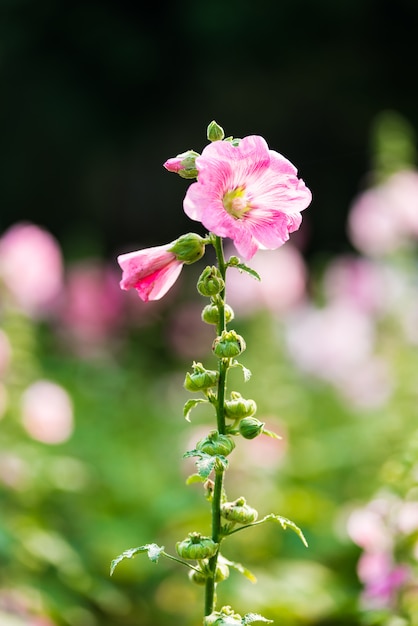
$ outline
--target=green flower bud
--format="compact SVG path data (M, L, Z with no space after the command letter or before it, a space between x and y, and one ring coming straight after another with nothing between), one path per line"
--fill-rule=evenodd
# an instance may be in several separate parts
M224 136L225 136L223 128L214 121L213 121L208 125L207 132L207 136L208 140L212 142L216 141L223 140Z
M233 330L228 331L223 331L221 335L214 340L212 347L214 354L220 358L232 358L237 356L243 352L246 348L245 340Z
M193 370L192 373L187 372L185 377L184 386L188 391L195 392L204 391L212 387L216 386L219 378L219 374L218 371L205 369L201 363L194 362L192 366Z
M183 541L177 542L176 547L177 553L181 558L193 560L208 559L215 555L219 544L215 543L210 537L206 537L196 532L192 532Z
M220 434L215 430L209 433L208 436L198 442L196 446L196 449L211 456L218 455L226 456L230 454L235 447L235 442L229 436Z
M207 266L203 271L198 281L197 285L197 289L201 295L209 297L219 294L223 290L225 286L224 280L223 280L219 270L214 266Z
M249 524L257 520L258 516L258 512L253 508L246 504L245 498L241 497L232 502L226 502L221 505L221 515L229 521L242 524Z
M202 320L206 323L214 325L217 325L219 321L219 311L218 307L214 304L210 304L205 306L202 312ZM228 323L234 318L234 314L233 309L229 305L225 304L224 306L225 312L225 322Z
M255 414L257 406L254 400L250 399L244 399L239 392L231 392L231 400L227 400L225 403L225 417L236 420L251 416Z
M207 562L200 563L199 571L193 570L190 571L189 576L190 580L200 585L204 585L207 579L210 575L210 571L209 566ZM229 577L229 567L224 563L218 561L215 574L215 582L217 583L221 582L225 580Z
M241 615L235 613L230 606L222 607L220 611L215 611L209 615L205 617L203 622L204 626L242 626L242 620Z
M170 252L173 252L178 260L186 264L191 264L199 260L205 254L205 240L197 234L193 233L190 233L183 235L176 240L169 249Z
M242 436L247 439L252 439L256 437L262 433L264 428L264 423L253 417L246 417L240 421L239 426L239 431Z

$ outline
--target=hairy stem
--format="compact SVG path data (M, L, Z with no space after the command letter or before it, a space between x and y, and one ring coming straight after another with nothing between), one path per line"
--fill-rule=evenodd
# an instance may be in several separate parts
M221 506L224 478L224 470L220 469L215 472L215 482L212 500L212 538L214 542L220 543L221 539ZM224 407L227 371L230 363L228 359L220 359L219 364L219 377L217 389L217 399L216 406L217 426L219 434L224 434L226 429ZM219 550L209 561L209 565L211 574L206 581L205 598L205 615L208 615L214 611L216 602L215 591L215 577ZM219 236L214 239L214 246L217 258L218 268L224 281L225 281L227 265L226 265L223 251L222 240ZM219 320L217 329L218 337L225 329L225 288L219 295L218 302Z

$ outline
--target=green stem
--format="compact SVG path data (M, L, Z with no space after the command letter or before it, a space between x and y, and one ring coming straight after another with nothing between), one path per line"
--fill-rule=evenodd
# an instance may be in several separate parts
M212 537L213 541L219 544L222 538L221 531L221 507L224 478L224 470L218 470L215 474L215 481L212 502ZM224 405L226 386L227 371L230 365L230 359L220 359L219 364L219 377L217 389L217 401L216 405L217 425L219 434L225 434L226 426L225 422ZM205 596L205 616L211 614L215 609L216 600L215 595L215 576L219 552L219 548L217 552L209 561L209 565L211 574L206 581ZM226 265L223 251L222 240L220 237L215 237L213 243L216 253L219 271L225 283L227 265ZM219 337L226 328L225 317L225 288L219 295L217 304L219 313L219 320L217 330Z

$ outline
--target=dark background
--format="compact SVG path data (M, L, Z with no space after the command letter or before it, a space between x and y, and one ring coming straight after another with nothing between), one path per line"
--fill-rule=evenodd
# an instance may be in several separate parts
M270 146L293 160L315 197L305 217L308 240L306 255L319 251L332 254L346 249L345 219L350 201L363 184L370 165L370 132L377 115L388 109L396 110L417 129L417 47L418 5L415 0L213 0L209 1L128 3L124 1L2 0L0 7L0 231L19 219L31 220L47 228L58 237L67 257L90 254L111 255L137 244L151 245L169 241L183 232L198 229L182 212L181 202L188 183L165 171L161 163L190 147L200 152L206 143L206 125L215 118L229 135L263 134Z

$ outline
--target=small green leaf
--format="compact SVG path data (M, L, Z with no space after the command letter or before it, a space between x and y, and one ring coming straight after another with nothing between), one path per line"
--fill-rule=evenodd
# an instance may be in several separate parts
M199 482L200 483L205 481L205 478L204 478L198 474L192 474L186 479L186 483L187 485L194 484Z
M112 575L117 565L123 560L128 558L131 559L139 553L143 552L147 552L149 559L153 562L157 563L160 557L164 550L164 547L161 547L154 543L152 544L146 544L146 545L126 550L116 558L112 560L110 570L110 575Z
M271 620L267 619L260 615L255 613L247 613L242 619L242 624L245 626L250 623L257 622L273 623L273 620Z
M242 263L232 265L235 267L242 273L243 271L247 273L257 280L261 282L261 279L258 273L253 269Z
M304 545L308 548L308 544L301 529L292 521L282 516L274 514L269 514L259 522L269 521L270 520L277 521L282 527L285 531L288 527L295 532L299 537Z
M205 399L190 399L185 403L183 411L184 416L186 420L190 422L190 413L193 408L197 405L201 403L206 403L209 401Z
M223 562L230 567L234 569L244 576L250 581L253 583L256 583L256 577L250 571L240 563L232 561L229 560L220 555L219 559Z
M235 360L230 364L231 369L233 367L237 367L241 368L243 373L245 383L246 382L248 382L251 377L252 374L250 370L244 366L239 362Z

